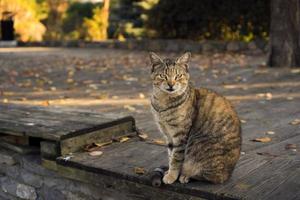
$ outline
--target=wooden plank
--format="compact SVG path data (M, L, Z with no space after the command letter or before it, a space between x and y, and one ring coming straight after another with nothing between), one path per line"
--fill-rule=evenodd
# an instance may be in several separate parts
M243 178L226 187L226 185L220 192L228 192L233 193L248 199L262 199L276 188L280 186L282 182L283 182L293 174L294 170L298 168L300 163L300 159L278 158L274 158L260 167L256 169Z
M154 168L161 166L167 166L168 163L167 158L167 152L165 147L156 145L152 145L138 140L139 139L131 139L129 142L112 144L102 149L103 153L100 157L94 157L85 152L72 154L73 157L69 160L65 161L62 157L57 160L60 165L78 168L82 170L95 172L101 174L107 175L112 177L124 179L142 184L151 185L148 175ZM225 186L223 185L214 185L207 183L197 181L184 185L178 183L163 186L164 189L190 194L204 198L230 198L237 199L241 197L231 192L225 192L220 190ZM254 157L250 156L241 159L233 175L231 182L227 182L229 184L237 179L245 176L268 161L264 158L258 156ZM136 167L141 167L145 169L146 174L140 175L135 174L134 169Z
M0 133L10 134L8 135L28 136L37 137L50 140L59 140L67 135L72 135L84 132L85 131L94 131L98 128L104 128L100 126L105 124L110 125L108 124L123 117L115 115L96 113L73 109L53 108L33 107L13 105L6 105L0 104Z
M299 142L299 137L274 145L273 149L280 149L284 152L277 157L256 155L257 151L242 155L230 180L224 184L218 185L214 185L203 182L195 181L185 185L177 183L171 185L163 186L164 189L190 194L210 199L219 198L231 198L235 199L252 198L252 196L258 199L262 196L266 195L281 184L287 178L291 176L290 173L294 171L299 164L298 160L293 157L289 152L284 150L284 146L291 141ZM75 153L71 159L66 161L61 158L57 160L59 165L67 166L106 175L117 178L121 178L141 184L149 184L149 178L146 174L155 168L163 165L167 165L167 157L166 148L161 146L153 145L132 138L129 142L123 143L116 143L108 146L102 149L103 153L100 157L93 157L84 152L80 153ZM134 173L134 167L143 167L147 173L143 175L138 175ZM266 146L262 151L268 150L272 146ZM274 176L275 173L279 177Z
M285 200L300 199L300 168L299 168L295 170L294 169L291 175L276 188L275 188L266 195L263 199L265 200L272 199Z
M18 145L9 143L4 141L0 141L0 147L2 147L9 150L22 154L36 154L40 153L40 149L38 147L25 145Z
M86 129L80 130L76 132L71 133L61 138L60 145L61 155L65 155L71 153L82 150L85 145L93 143L99 143L111 141L113 138L120 137L131 132L135 131L135 123L133 118L131 117L127 117L119 120L112 121L108 123L102 124L98 126Z
M134 200L151 199L162 199L183 200L204 200L203 198L192 195L187 194L178 192L179 191L166 190L163 188L158 188L143 184L139 184L134 182L97 173L93 171L88 171L76 168L72 168L65 166L61 165L57 165L57 173L64 177L75 180L83 182L90 184L97 185L99 189L105 189L106 187L113 188L113 192L120 194L116 199L130 199ZM224 198L224 200L230 200L232 199Z
M61 155L60 146L59 142L53 141L41 141L40 144L40 149L42 158L45 158L49 159L54 160Z

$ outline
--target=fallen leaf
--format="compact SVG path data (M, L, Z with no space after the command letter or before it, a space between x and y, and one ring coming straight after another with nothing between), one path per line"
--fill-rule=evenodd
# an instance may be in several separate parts
M51 92L52 91L56 91L56 87L50 87Z
M158 139L154 139L153 142L154 144L165 145L165 141Z
M267 100L271 100L272 98L272 94L270 93L266 93L266 98Z
M270 135L274 135L276 133L273 131L267 131L266 134Z
M300 69L292 69L290 72L294 74L299 73L300 73Z
M120 139L120 143L122 143L127 141L131 138L127 137L123 137Z
M136 110L135 107L129 105L125 105L124 108L129 110L130 111L135 111Z
M94 143L97 147L101 147L106 146L110 144L112 144L113 141L111 139L110 141L101 143Z
M144 140L148 138L148 135L145 133L139 133L138 136L139 137L142 139L144 139Z
M90 154L88 155L93 156L100 156L104 153L101 151L93 151L88 153Z
M93 143L85 145L83 149L86 151L90 152L99 150L100 149L104 146L106 146L112 144L113 141L111 139L111 141L100 143Z
M242 123L246 123L246 120L242 120L241 118L240 122Z
M258 155L268 156L273 157L278 157L278 155L276 155L266 152L257 152Z
M139 98L144 99L145 97L146 96L142 93L139 93Z
M294 119L293 121L288 124L295 125L299 125L300 123L300 119Z
M48 101L43 101L42 104L42 106L49 106L50 104L50 102Z
M257 142L261 142L264 143L272 141L271 140L271 138L269 137L262 137L260 138L256 138L251 141Z
M287 144L285 147L286 150L297 150L297 145L295 144Z
M141 175L145 174L145 169L141 167L135 167L134 170L135 173Z

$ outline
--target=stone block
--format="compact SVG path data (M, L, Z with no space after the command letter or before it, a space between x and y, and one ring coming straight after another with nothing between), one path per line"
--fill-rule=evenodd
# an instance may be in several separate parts
M2 177L1 179L0 177L1 188L3 192L22 199L31 200L36 200L37 198L37 194L35 190L35 188L31 187L31 186L20 183L17 182L7 177Z
M37 199L37 195L35 190L36 189L32 187L27 185L21 184L17 184L17 186L16 193L17 197L24 199L32 200L36 200Z
M0 164L13 165L15 165L17 162L15 158L14 159L14 154L3 149L0 149Z
M27 170L22 169L20 173L20 177L23 183L27 184L28 185L32 186L36 188L40 188L42 186L43 182L43 177L32 173L27 171Z
M56 173L45 168L41 165L41 159L39 155L25 155L22 157L21 164L22 168L23 168L28 171L41 176L55 177L59 177L58 176Z

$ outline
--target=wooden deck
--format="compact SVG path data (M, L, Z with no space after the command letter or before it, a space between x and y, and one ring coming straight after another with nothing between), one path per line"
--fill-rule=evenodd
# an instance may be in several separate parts
M236 54L215 54L213 55L194 55L191 66L192 77L196 86L202 86L214 89L232 101L242 121L243 141L241 158L232 177L227 183L220 185L213 185L201 182L193 182L186 185L175 184L170 186L163 186L161 191L171 191L209 199L220 199L225 198L238 199L242 198L251 199L300 199L300 73L299 69L278 68L271 69L264 66L266 55ZM148 95L151 88L148 76L149 70L146 66L145 61L147 57L146 52L112 51L100 49L96 50L66 49L61 53L48 49L10 50L1 50L0 56L2 65L0 79L3 83L0 88L2 102L17 104L55 106L79 108L103 113L117 113L117 115L130 115L134 116L138 128L147 133L149 138L162 139L153 121L149 107ZM82 153L64 164L78 169L82 169L145 184L149 184L144 176L133 173L132 167L142 167L149 171L153 168L166 163L166 149L161 146L147 144L138 140L132 139L127 142L114 144L103 149L103 155L93 162L85 160L86 154ZM52 80L55 84L50 85L36 86L41 78L37 79L30 87L26 87L26 79L35 77L35 73ZM254 139L269 137L271 141L265 142L255 142ZM68 73L74 69L77 73L71 77L73 81L65 81L70 77ZM25 68L18 68L21 64ZM61 77L57 74L66 74Z

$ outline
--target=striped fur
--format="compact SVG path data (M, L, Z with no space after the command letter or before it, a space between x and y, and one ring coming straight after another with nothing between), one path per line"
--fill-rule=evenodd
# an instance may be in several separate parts
M228 101L222 96L208 89L204 88L197 89L193 87L189 80L188 64L190 57L190 53L187 53L175 60L167 59L162 59L153 53L149 53L152 65L152 70L151 77L153 81L153 90L151 98L151 105L153 114L158 127L165 137L169 147L169 169L162 180L167 184L171 184L179 178L179 182L186 183L192 178L209 181L213 183L222 183L229 178L240 156L241 144L241 132L240 121L236 113Z

